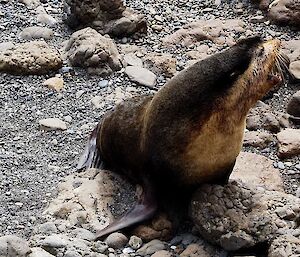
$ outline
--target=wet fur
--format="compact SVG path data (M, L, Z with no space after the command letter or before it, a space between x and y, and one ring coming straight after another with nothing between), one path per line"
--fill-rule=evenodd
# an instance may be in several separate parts
M225 184L228 179L240 150L244 131L246 114L253 104L259 99L272 87L274 83L267 83L267 76L274 62L273 57L276 53L263 53L268 60L264 59L258 49L262 44L261 38L255 37L240 42L222 53L216 54L185 69L172 79L154 95L136 97L125 101L104 117L98 126L96 139L97 149L106 168L126 175L130 181L144 186L144 194L136 204L143 209L131 210L124 219L113 224L108 229L99 233L98 237L135 223L151 216L156 210L155 198L159 198L164 204L172 199L179 200L189 195L197 185L207 182ZM86 167L89 160L82 160L79 168Z

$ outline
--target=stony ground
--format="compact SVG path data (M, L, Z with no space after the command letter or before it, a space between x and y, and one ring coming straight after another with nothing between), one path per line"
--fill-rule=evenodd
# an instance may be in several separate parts
M122 71L117 72L105 79L97 76L91 76L81 69L68 70L66 63L60 72L65 82L64 90L59 93L50 90L41 84L48 78L56 74L51 74L43 76L16 76L4 74L0 74L0 222L0 235L16 234L22 236L29 237L34 226L42 222L41 213L48 203L56 194L56 188L61 179L67 175L75 172L76 163L83 148L88 135L105 111L112 108L115 104L114 95L123 98L147 92L151 89L135 85L130 81ZM280 27L263 23L249 23L250 18L262 14L247 1L222 1L221 6L215 6L212 1L200 1L192 0L188 1L146 0L140 1L128 0L127 5L146 15L150 28L147 36L140 38L125 38L117 40L118 47L126 43L134 44L152 51L170 53L177 59L177 70L181 70L186 66L188 58L186 52L194 47L184 47L173 49L168 49L160 46L161 39L193 20L201 18L208 19L214 17L220 17L224 19L235 18L243 19L247 24L247 29L253 33L259 33L267 37L275 37L283 40L300 39L300 34L286 27ZM27 9L23 4L16 1L0 1L0 28L1 34L0 43L9 41L20 42L19 33L28 26L41 25L37 21L34 9ZM63 1L52 0L44 2L43 7L59 22L52 28L56 34L48 43L57 49L61 49L64 41L69 39L72 32L62 23L63 13ZM296 167L299 162L299 157L287 161L282 168L287 191L295 192L299 184L299 171ZM289 97L300 88L296 85L283 86L271 99L265 101L277 110L284 111ZM40 130L38 122L42 118L56 117L66 121L68 125L68 130L45 132ZM261 153L271 158L277 166L279 161L276 155L276 145ZM101 96L105 103L104 107L100 109L95 109L91 101L94 96ZM160 32L151 28L151 25L161 25L164 29ZM161 75L158 79L158 88L167 80ZM248 151L261 152L253 148L247 148ZM218 49L222 50L226 46L218 45Z

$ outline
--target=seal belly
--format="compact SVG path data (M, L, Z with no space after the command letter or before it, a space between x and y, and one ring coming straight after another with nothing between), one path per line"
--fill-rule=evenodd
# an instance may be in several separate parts
M183 156L185 166L182 170L182 178L186 184L197 184L214 181L215 180L220 179L225 176L230 172L241 149L245 126L245 119L239 124L232 126L230 130L223 127L226 125L221 126L221 124L217 125L215 117L212 117L200 130L199 132L194 132L190 143L189 143Z

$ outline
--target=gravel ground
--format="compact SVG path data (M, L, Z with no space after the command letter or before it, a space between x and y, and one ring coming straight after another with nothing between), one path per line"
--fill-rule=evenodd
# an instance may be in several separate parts
M64 90L60 93L53 92L41 84L48 78L56 74L51 74L44 76L14 76L0 73L0 225L0 236L10 234L17 234L28 238L35 224L42 222L41 213L49 201L55 196L57 185L62 178L75 171L76 162L84 146L87 137L91 130L106 110L110 109L116 104L108 97L118 89L124 97L149 92L148 88L137 86L130 82L123 72L118 72L107 78L108 86L101 88L98 83L103 79L99 77L87 75L84 70L76 69L71 72L67 72L63 69L61 73L65 82ZM171 1L165 0L128 0L125 4L145 14L150 24L162 24L165 29L161 33L149 29L147 37L117 39L118 46L125 42L145 47L151 52L168 52L178 59L177 69L181 70L185 65L188 58L184 53L188 50L192 50L193 46L188 48L164 49L159 46L162 38L195 19L204 18L221 17L225 19L238 18L248 22L249 18L260 14L248 1L223 1L219 7L213 6L214 1L180 0ZM1 35L0 42L12 41L20 42L18 35L25 27L39 25L36 19L35 10L29 10L22 4L16 1L8 2L0 0L0 27ZM56 36L47 42L57 49L61 49L63 42L69 38L72 32L62 23L63 13L63 4L57 0L48 0L43 5L48 12L60 22L53 29ZM261 33L266 36L274 36L282 40L300 39L300 34L292 30L262 23L256 24L247 23L250 30ZM300 87L295 85L282 87L277 94L267 101L274 109L284 111L288 98ZM38 120L51 117L55 117L68 121L68 129L64 131L43 132L39 129ZM296 170L295 164L299 163L299 157L288 161L292 163L291 168L286 167L283 171L287 190L291 192L295 191L299 184L299 174L291 174L290 170ZM103 109L94 109L90 99L98 94L106 101ZM263 154L278 162L275 145ZM242 3L244 12L237 14L234 10L236 5ZM162 85L166 79L160 75L158 87ZM213 8L208 12L204 12L203 8ZM258 150L249 148L245 150L258 152ZM225 47L219 46L220 50Z

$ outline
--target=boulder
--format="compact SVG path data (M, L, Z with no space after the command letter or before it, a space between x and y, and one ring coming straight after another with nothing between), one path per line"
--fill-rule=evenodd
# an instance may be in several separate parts
M147 28L147 24L143 15L139 15L135 13L130 9L125 7L122 0L98 0L94 1L84 0L65 0L65 9L68 17L66 21L69 26L73 28L81 27L85 27L89 26L94 28L102 34L109 34L113 36L120 37L132 34L136 32L145 32Z
M204 185L200 187L194 195L191 204L191 216L199 233L210 242L219 245L226 250L231 251L237 250L254 246L260 243L270 242L278 236L292 233L298 228L297 221L300 215L300 199L292 195L276 191L271 191L259 186L253 186L237 181L230 181L226 186L214 185Z
M71 65L86 68L89 73L101 75L106 75L110 74L114 71L120 70L122 66L121 63L121 58L114 42L108 37L103 36L95 30L91 28L86 28L73 33L65 48L66 53L65 54Z
M277 24L284 25L291 25L300 28L300 3L299 1L291 0L282 0L278 1L274 1L274 4L271 4L268 14L269 19L273 22Z
M62 60L59 53L54 49L49 46L46 42L42 41L33 41L31 42L16 44L14 46L0 51L0 71L10 73L23 75L30 74L44 74L53 71L57 70L62 67Z

